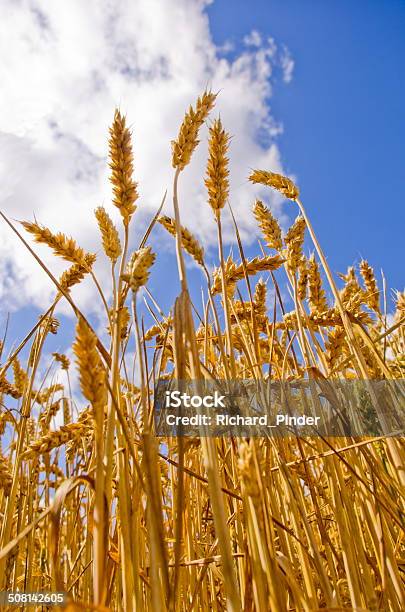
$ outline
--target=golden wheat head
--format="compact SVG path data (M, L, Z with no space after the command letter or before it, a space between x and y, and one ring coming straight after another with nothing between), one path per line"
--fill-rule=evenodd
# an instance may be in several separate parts
M291 180L283 175L267 171L259 170L254 170L248 178L251 182L260 184L271 187L283 194L287 199L296 200L299 196L299 190Z
M113 123L110 129L109 148L110 163L111 173L110 180L113 186L113 192L114 196L113 203L119 210L123 219L124 225L128 226L132 216L136 209L135 203L138 198L137 185L133 178L133 155L131 137L130 131L126 125L126 120L117 108L115 112Z
M227 151L229 146L229 136L222 126L221 120L217 118L209 130L209 158L208 158L205 184L208 191L208 202L217 216L220 210L224 207L229 194L229 176Z
M177 140L172 141L172 166L180 171L183 170L190 160L193 152L199 143L198 138L198 133L201 126L208 116L215 103L216 95L211 92L205 92L202 96L198 98L195 109L190 106L189 111L186 113L180 128Z

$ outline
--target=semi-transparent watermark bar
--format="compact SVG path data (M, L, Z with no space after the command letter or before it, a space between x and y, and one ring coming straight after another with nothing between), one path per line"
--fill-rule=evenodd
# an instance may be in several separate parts
M295 435L332 437L347 436L379 436L386 435L403 436L405 427L405 380L332 380L318 378L310 380L289 382L242 380L233 381L217 380L160 380L155 387L155 429L158 436L232 436L241 437L266 436L278 437Z

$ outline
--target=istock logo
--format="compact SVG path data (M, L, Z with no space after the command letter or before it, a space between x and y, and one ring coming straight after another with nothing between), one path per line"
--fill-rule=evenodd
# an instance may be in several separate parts
M225 404L223 402L225 396L218 393L216 390L213 395L207 395L203 396L197 395L192 395L178 391L166 391L165 406L167 408L190 407L197 408L201 407L208 408L219 408L217 407L225 408Z

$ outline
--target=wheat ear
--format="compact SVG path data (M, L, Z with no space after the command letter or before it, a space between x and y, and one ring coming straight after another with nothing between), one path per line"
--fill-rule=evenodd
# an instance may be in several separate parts
M380 312L380 294L374 272L373 268L369 264L366 260L362 260L360 264L360 272L364 281L364 284L366 288L366 292L365 299L368 306L373 310L378 313Z
M253 212L269 248L272 248L281 252L282 246L281 229L277 221L268 208L260 200L256 200L253 208Z
M111 173L110 180L113 186L113 203L119 210L123 219L124 226L128 226L132 216L136 209L135 203L138 198L137 184L133 179L133 155L130 130L127 128L125 116L124 117L117 108L115 112L113 123L110 129L109 148L110 163Z
M195 109L190 106L189 111L186 113L180 128L177 140L172 141L172 165L181 172L190 161L193 152L198 144L198 133L201 126L204 122L215 103L216 95L211 92L205 92L202 96L198 98Z
M276 254L275 256L256 257L238 265L230 260L227 260L225 268L226 282L231 285L244 278L245 274L250 275L254 275L260 272L269 271L273 271L279 268L286 260ZM221 291L221 278L220 269L215 270L213 275L214 281L212 287L212 293L214 294Z
M74 352L76 356L79 372L80 384L83 395L91 404L95 412L99 409L103 410L107 400L106 373L97 349L97 337L84 320L80 316L76 330L76 341L73 346Z
M38 224L24 221L22 224L26 231L33 235L36 242L39 243L45 244L51 248L55 254L72 263L84 266L87 266L87 257L95 258L95 255L86 253L82 248L78 246L74 239L71 238L60 232L54 235L49 229Z
M205 184L208 191L208 202L217 217L220 211L224 206L229 194L229 176L227 151L229 146L229 136L222 126L221 120L217 118L209 130L209 155L207 165Z
M273 188L283 194L287 199L296 200L299 196L299 190L290 179L280 174L261 170L254 170L249 177L249 180L254 183L262 184Z
M313 254L312 254L309 261L308 268L309 303L311 308L311 312L318 313L322 313L328 310L328 306L326 298L325 292L322 286L322 279L320 273L319 266Z
M118 232L114 224L105 209L100 206L95 210L95 214L101 234L104 251L108 258L114 263L115 263L120 256L122 250Z
M203 248L193 234L185 227L181 226L181 242L183 247L193 258L197 263L203 267L205 267L204 260L204 250ZM158 220L161 225L173 236L176 237L176 224L174 219L168 216L161 216Z
M149 277L150 269L155 260L156 255L152 252L151 247L144 247L133 253L129 260L126 273L123 277L129 284L133 293L137 292L139 288L147 283Z

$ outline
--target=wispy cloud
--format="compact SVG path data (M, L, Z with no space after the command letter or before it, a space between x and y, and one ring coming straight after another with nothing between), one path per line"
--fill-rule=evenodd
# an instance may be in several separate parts
M263 41L257 31L248 36L240 53L229 57L213 43L204 0L124 0L120 2L31 0L3 0L2 19L0 23L0 76L3 94L0 99L0 207L13 218L36 218L53 229L72 234L86 248L100 250L93 214L94 208L101 203L109 207L111 194L107 176L107 131L116 104L125 112L133 129L135 150L135 171L141 195L137 226L156 210L164 192L171 184L170 141L176 136L184 110L206 86L220 92L215 113L220 113L226 127L233 136L230 153L232 160L231 199L243 234L252 235L253 225L249 210L255 193L246 178L252 166L281 170L280 155L273 138L280 127L270 112L269 102L272 92L272 70L275 62L280 63L288 82L293 62L289 56L275 58L275 41ZM6 227L0 224L0 301L8 307L16 308L25 302L46 305L52 292L47 278ZM182 178L180 193L184 221L208 246L213 236L212 214L205 202L203 176L206 154L206 128L196 155ZM80 297L81 302L91 308L92 290L83 288ZM39 250L56 271L60 270L45 249ZM275 198L272 205L280 206Z
M287 47L283 46L281 54L281 59L280 61L283 72L283 76L284 82L288 83L292 80L294 68L295 64L290 52Z

